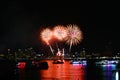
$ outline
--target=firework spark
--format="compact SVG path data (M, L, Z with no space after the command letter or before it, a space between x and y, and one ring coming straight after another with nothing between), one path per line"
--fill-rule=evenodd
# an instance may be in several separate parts
M63 40L67 35L67 34L66 30L64 26L59 25L55 27L53 31L54 36L59 40Z
M69 52L71 49L72 45L76 45L81 42L83 38L82 33L82 32L77 25L71 25L71 24L66 26L68 27L66 28L68 33L66 39L65 37L66 43L70 45Z

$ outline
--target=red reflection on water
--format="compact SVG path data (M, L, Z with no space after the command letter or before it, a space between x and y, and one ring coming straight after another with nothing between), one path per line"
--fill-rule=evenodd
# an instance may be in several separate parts
M40 70L40 75L41 79L45 80L43 79L47 80L45 79L51 79L66 80L84 80L84 76L85 74L84 70L84 66L79 64L77 65L73 65L68 62L70 61L65 61L65 63L63 64L52 64L52 61L47 61L49 66L48 70Z

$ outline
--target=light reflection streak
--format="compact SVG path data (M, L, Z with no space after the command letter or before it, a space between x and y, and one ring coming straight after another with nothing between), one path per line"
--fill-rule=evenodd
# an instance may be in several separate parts
M70 61L67 62L66 60L64 64L50 64L53 62L49 62L49 66L50 66L48 70L40 70L41 78L41 79L45 78L43 79L50 79L65 80L84 80L85 72L84 73L84 68L83 67L85 66L79 65L73 65L68 62Z
M114 72L112 71L116 69L116 65L114 64L109 64L105 65L101 65L101 66L103 69L104 80L114 80L114 76L116 76L112 73ZM115 80L116 80L116 79L115 78Z
M118 70L115 74L115 80L119 80L119 73Z

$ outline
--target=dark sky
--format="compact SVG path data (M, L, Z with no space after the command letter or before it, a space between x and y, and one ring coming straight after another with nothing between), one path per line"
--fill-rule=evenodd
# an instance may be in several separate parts
M83 32L84 37L83 41L78 45L81 46L85 47L90 50L100 50L105 48L105 45L109 45L108 44L112 46L112 48L119 50L120 40L119 36L120 34L119 28L120 24L119 23L120 19L119 14L119 7L117 3L118 2L111 2L104 1L98 2L92 1L86 2L88 1L73 2L71 1L67 2L57 1L52 2L44 0L44 1L18 1L4 1L0 3L0 11L1 9L0 16L0 51L4 51L7 48L24 48L30 46L34 46L41 47L42 45L39 39L39 33L40 29L42 29L46 26L53 26L59 24L67 25L68 24L78 24Z

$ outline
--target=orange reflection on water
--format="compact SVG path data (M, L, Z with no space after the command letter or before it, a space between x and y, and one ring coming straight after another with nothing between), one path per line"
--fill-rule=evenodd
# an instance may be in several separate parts
M84 80L84 76L85 74L84 70L84 66L80 65L81 64L76 65L70 64L69 61L65 61L65 63L63 64L53 64L52 61L47 61L49 66L48 70L42 70L38 71L40 72L40 78L43 80L52 80L50 79L54 80L53 79L57 80L55 79L60 80Z

